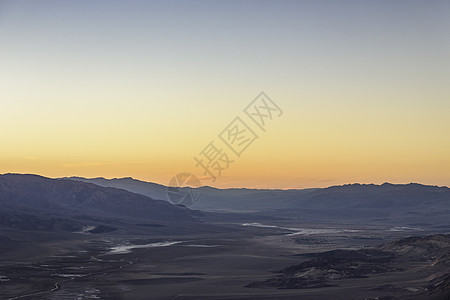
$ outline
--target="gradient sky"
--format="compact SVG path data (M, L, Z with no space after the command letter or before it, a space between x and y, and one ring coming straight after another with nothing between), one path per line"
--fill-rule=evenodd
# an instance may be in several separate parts
M209 142L218 140L218 134L263 90L282 108L284 114L269 124L266 132L245 151L215 183L203 180L202 184L223 187L304 188L349 183L415 182L450 186L450 2L445 0L360 1L49 1L0 1L0 172L36 173L46 176L131 177L166 184L178 172L191 172L200 177L202 172L193 159Z

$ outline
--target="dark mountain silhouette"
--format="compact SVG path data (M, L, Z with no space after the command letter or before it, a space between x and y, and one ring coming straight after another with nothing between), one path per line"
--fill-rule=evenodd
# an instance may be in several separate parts
M430 186L413 183L407 184L392 184L386 183L381 185L367 184L356 184L337 186L316 190L302 197L298 197L291 208L283 211L285 216L297 216L313 220L320 217L323 221L342 222L346 221L369 224L377 224L418 227L446 226L450 229L447 219L450 212L450 189L446 187Z
M193 207L198 209L210 211L245 212L253 212L277 209L291 207L293 201L297 198L318 189L289 190L251 189L241 188L225 189L221 189L205 186L199 188L201 191L200 201L196 203ZM64 179L87 182L106 187L114 187L123 189L151 197L155 199L159 199L169 201L167 193L167 187L159 184L137 180L130 177L122 178L107 179L99 177L95 178L69 177Z
M415 217L421 216L423 221L429 221L445 219L446 214L450 213L449 207L450 201L450 189L446 187L429 186L414 183L406 184L394 184L386 183L381 185L367 184L352 184L325 188L289 190L239 189L220 189L209 187L201 187L201 199L192 207L203 211L237 212L241 213L245 212L262 213L273 216L292 217L298 217L306 220L319 218L332 221L358 218L363 221L372 220L378 220L385 221L391 217L400 220L406 220L412 224ZM165 186L137 180L131 178L111 179L98 178L88 179L77 177L70 179L83 181L105 186L113 186L122 188L129 191L160 199L167 200L167 191Z
M82 223L76 216L83 216L88 219L94 220L104 218L131 219L139 219L147 221L166 221L171 222L194 221L201 213L182 207L173 205L165 201L157 200L142 195L129 192L121 189L101 187L97 185L69 180L51 179L35 175L6 174L0 176L0 225L24 229L34 229L49 230L58 229L72 231L79 229Z
M352 208L375 208L388 207L392 208L399 207L405 207L433 205L446 203L450 203L450 189L446 187L430 186L415 183L405 184L395 184L385 183L381 185L367 184L354 184L339 186L335 186L315 191L308 195L307 202L303 201L299 204L311 207L327 207L334 206Z
M168 200L167 193L167 188L166 186L150 182L141 181L130 177L121 178L107 179L101 177L93 178L73 177L61 178L64 179L68 179L76 181L80 181L94 184L105 187L113 187L126 190L135 193L144 195L150 197L154 199L164 200Z

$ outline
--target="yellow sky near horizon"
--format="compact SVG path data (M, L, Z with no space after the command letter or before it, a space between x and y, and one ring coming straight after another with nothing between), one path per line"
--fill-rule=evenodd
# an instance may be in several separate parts
M202 184L220 187L293 188L319 187L349 183L419 183L450 186L450 37L450 6L443 1L408 1L368 3L349 1L338 5L332 2L252 1L230 3L195 1L170 5L161 1L135 2L110 1L106 7L100 3L44 1L42 5L27 1L4 1L0 6L0 173L33 173L51 177L75 176L116 178L129 177L165 184L177 173L190 172L202 178L202 170L195 166L194 158L213 140L236 161L216 181L202 180ZM217 137L237 115L246 121L259 136L238 158ZM263 132L245 116L243 110L263 90L283 111L283 115L267 123L267 131ZM229 13L234 13L235 22L229 23Z

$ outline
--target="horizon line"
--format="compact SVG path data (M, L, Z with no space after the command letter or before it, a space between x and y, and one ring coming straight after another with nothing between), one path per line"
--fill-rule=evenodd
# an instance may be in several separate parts
M417 182L401 183L392 183L387 181L381 184L371 183L362 183L358 182L339 184L332 185L324 187L309 187L287 188L266 188L244 187L216 187L208 185L204 185L190 188L209 188L221 190L243 190L241 189L250 190L282 190L286 191L293 190L321 189L325 189L335 187L341 187L354 185L367 186L374 186L393 185L398 186L417 185L450 189L450 187L446 185L439 186L441 185L426 184ZM161 186L168 187L169 185L159 183L135 178L131 177L133 176L107 178L102 176L92 177L74 176L52 177L48 177L43 175L31 173L16 173L9 172L0 174L0 176L7 175L27 175L38 176L50 179L64 179L79 178L91 180L95 179L114 180L118 180L129 179L146 183L156 184Z

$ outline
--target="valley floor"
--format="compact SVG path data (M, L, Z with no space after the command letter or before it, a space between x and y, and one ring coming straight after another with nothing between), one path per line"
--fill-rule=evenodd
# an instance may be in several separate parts
M368 249L389 241L412 235L425 235L430 233L426 229L414 228L374 226L370 227L339 226L286 223L265 224L253 223L204 224L197 228L192 228L191 233L148 229L138 234L126 234L119 232L100 234L70 234L0 231L0 299L256 299L375 299L383 296L425 298L429 295L426 288L434 278L444 274L437 274L437 269L429 269L431 262L426 256L421 260L395 260L392 264L395 271L369 274L360 278L352 277L326 281L329 286L312 288L290 288L265 284L269 279L281 276L277 271L310 261L312 256L300 254L317 253L338 249Z

